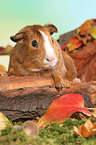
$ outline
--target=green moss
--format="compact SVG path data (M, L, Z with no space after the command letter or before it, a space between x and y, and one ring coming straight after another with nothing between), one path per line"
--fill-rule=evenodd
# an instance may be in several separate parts
M74 133L73 127L74 125L78 127L80 124L84 123L84 121L73 119L73 120L69 118L60 125L58 123L54 124L52 124L46 127L47 128L42 128L37 137L27 136L21 129L21 131L13 129L12 127L7 127L6 130L2 130L0 134L0 145L29 145L27 144L34 145L95 145L96 139L96 135L92 137L86 138L84 138L79 136L75 136Z

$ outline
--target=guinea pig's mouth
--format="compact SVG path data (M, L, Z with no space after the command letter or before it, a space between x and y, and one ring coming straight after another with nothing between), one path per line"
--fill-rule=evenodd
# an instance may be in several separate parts
M47 68L55 69L57 67L50 64L45 64L44 66L45 70Z
M56 63L57 65L58 59L56 58L53 59L55 60L49 61L49 60L45 58L43 62L45 68L54 68L52 69L56 68Z
M44 64L43 69L48 70L48 69L52 70L56 68L57 67L49 63L45 63L47 64Z
M45 70L52 70L56 68L56 66L46 65L42 68Z

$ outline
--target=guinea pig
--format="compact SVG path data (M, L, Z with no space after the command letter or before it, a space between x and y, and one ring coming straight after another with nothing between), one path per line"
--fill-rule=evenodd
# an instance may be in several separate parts
M10 56L9 68L8 69L9 75L23 76L30 75L40 75L44 76L44 75L48 76L52 76L53 79L55 84L56 89L60 90L63 86L64 88L64 79L72 80L77 77L77 72L75 67L73 59L66 53L63 51L61 49L57 41L53 38L51 36L53 33L58 31L56 27L52 24L47 24L43 26L39 25L31 25L27 26L22 29L15 35L10 37L12 41L16 42L17 43L13 49L12 50Z

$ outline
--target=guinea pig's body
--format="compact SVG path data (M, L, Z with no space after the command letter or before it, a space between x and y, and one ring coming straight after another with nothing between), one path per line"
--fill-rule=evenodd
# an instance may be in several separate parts
M54 25L50 24L49 25L45 25L43 26L37 25L27 26L20 31L14 36L11 37L11 39L17 43L13 49L10 55L10 60L8 72L9 72L9 75L25 76L26 75L44 75L48 76L52 75L55 85L57 89L61 89L63 87L64 83L64 79L72 80L77 77L76 76L77 74L74 62L70 56L61 50L61 49L58 43L52 38L50 34L57 32L57 28Z

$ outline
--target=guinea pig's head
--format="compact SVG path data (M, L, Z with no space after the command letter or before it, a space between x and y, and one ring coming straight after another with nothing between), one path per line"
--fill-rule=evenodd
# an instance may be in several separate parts
M55 32L57 32L57 28L52 24L47 24L49 25L40 26L42 25L33 25L27 26L22 29L15 35L10 37L12 41L17 42L17 44L14 48L19 50L18 55L22 56L23 61L25 66L32 71L35 71L41 69L51 69L55 68L57 63L58 63L59 57L58 50L58 46L57 42L50 36Z

